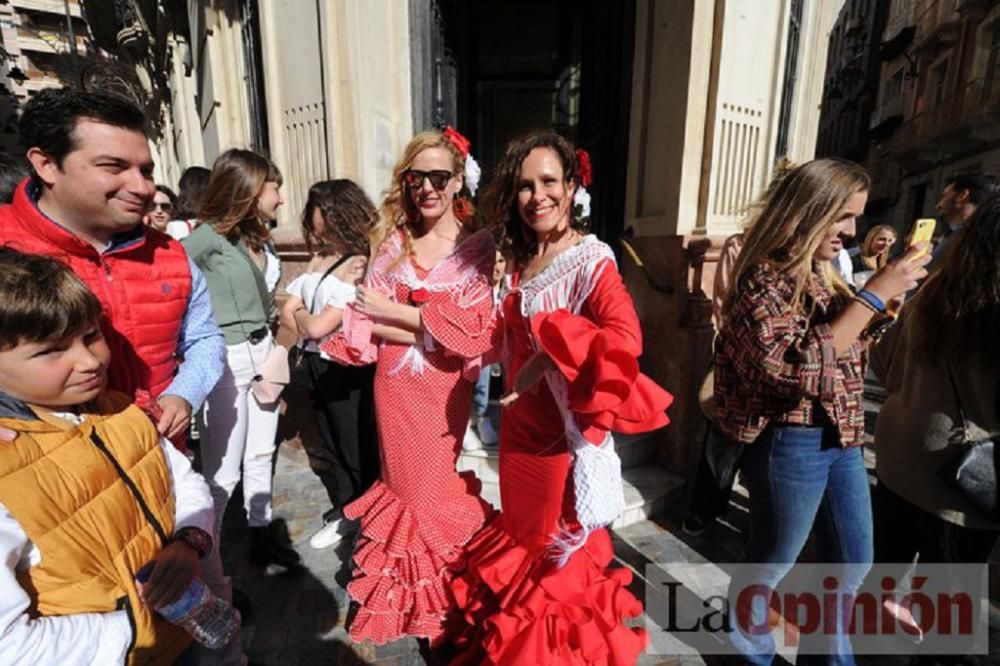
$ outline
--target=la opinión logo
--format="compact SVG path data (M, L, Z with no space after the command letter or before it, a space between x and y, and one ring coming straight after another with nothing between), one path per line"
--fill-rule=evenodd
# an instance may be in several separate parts
M655 652L662 654L714 654L794 651L800 654L826 654L837 645L849 645L855 654L985 654L988 650L988 591L985 565L922 565L914 569L908 564L880 565L828 564L708 564L648 565L646 609Z

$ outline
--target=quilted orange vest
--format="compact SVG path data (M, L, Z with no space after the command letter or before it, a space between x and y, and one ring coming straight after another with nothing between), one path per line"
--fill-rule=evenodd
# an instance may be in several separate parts
M18 580L32 600L29 612L33 617L127 610L133 628L134 643L129 653L129 664L170 663L192 642L187 633L163 620L140 601L134 582L135 573L158 554L173 531L175 503L169 471L155 427L145 415L121 394L109 393L101 396L80 427L39 410L37 420L0 418L0 426L20 432L14 444L0 446L0 500L41 553L40 563L18 574Z
M115 249L102 253L41 213L27 192L30 178L18 185L12 205L0 207L0 244L22 252L53 257L68 265L99 299L106 316L102 328L112 353L108 377L109 387L134 398L137 390L143 390L155 399L167 388L177 368L175 354L192 282L188 258L182 246L167 235L142 226L136 229L134 237L118 244Z

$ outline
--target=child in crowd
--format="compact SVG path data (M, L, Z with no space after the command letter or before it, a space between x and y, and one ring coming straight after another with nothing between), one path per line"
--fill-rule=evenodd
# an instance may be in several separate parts
M473 388L473 412L463 442L463 449L467 451L480 450L483 446L496 447L499 441L499 434L489 416L488 411L492 378L501 376L500 364L496 363L483 367ZM509 289L506 272L507 262L501 251L497 250L493 274L493 300L498 306Z
M172 663L192 642L184 630L166 622L152 610L177 600L199 572L200 560L211 552L212 500L206 483L141 410L124 395L104 389L110 353L99 326L101 306L94 294L59 260L0 249L0 426L19 433L15 440L0 447L0 655L0 663L53 664ZM138 588L135 574L151 560L156 562L148 583Z

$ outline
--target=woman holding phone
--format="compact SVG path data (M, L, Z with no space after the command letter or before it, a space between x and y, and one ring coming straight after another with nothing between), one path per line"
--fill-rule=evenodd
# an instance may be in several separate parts
M731 579L731 595L757 584L773 590L794 564L815 526L818 562L845 563L840 588L847 593L861 583L873 559L870 498L861 447L864 437L864 332L874 316L885 311L885 303L913 288L926 273L927 256L916 260L917 248L877 272L856 296L831 266L846 238L854 235L857 219L864 211L870 183L867 173L855 163L825 158L798 166L780 181L748 226L725 301L723 324L717 339L715 392L719 427L728 438L748 445L741 466L750 497L750 535L746 553L751 566L741 568ZM736 630L730 635L735 647L749 663L770 663L775 651L770 636L747 633L746 619L766 619L766 599L758 598L759 606L735 609ZM840 626L811 651L850 660L851 648L844 626Z

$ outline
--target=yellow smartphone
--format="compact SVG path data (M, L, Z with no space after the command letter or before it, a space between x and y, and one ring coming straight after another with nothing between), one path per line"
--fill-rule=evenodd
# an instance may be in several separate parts
M920 243L924 242L928 243L928 247L912 257L911 261L918 259L928 253L929 249L929 244L932 239L936 224L935 218L922 218L915 221L907 246L911 248Z

